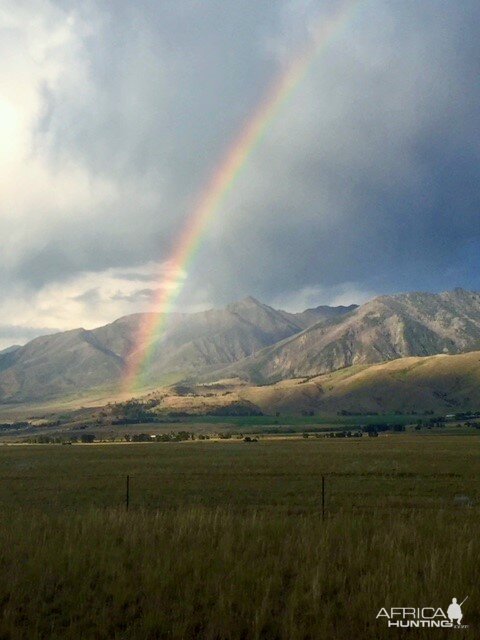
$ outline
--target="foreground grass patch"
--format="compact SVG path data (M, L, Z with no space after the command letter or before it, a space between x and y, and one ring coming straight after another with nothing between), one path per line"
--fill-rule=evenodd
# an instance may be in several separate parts
M287 441L141 444L137 445L33 446L0 446L0 640L151 640L159 638L206 640L307 640L419 638L477 638L480 621L478 594L480 470L480 438L399 434L354 442L324 439ZM447 607L453 596L460 600L469 595L463 611L468 630L433 629L405 630L404 635L375 619L380 607ZM321 476L326 473L326 519L321 518ZM131 475L130 511L125 510L125 475Z
M9 639L70 638L122 639L187 638L224 639L392 638L392 631L374 617L381 606L447 606L453 595L464 598L478 582L478 559L480 552L477 517L474 513L445 511L427 515L417 512L356 514L338 513L323 521L317 515L289 516L263 511L240 515L230 510L195 507L159 512L146 511L90 510L75 513L43 514L20 511L0 522L0 637ZM466 632L457 632L456 637L478 637L479 614L473 594L465 611ZM452 630L435 629L435 638L451 637ZM413 637L431 637L432 630L417 631Z

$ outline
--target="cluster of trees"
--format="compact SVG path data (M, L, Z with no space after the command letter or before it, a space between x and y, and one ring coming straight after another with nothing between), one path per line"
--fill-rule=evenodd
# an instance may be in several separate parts
M182 383L174 385L170 388L171 392L179 396L196 397L197 395L192 387Z
M420 419L416 421L415 430L419 430L423 428L431 429L433 427L439 427L444 426L446 422L446 418L442 417L436 417L428 419L422 420Z
M54 435L47 435L43 434L36 436L24 439L23 441L27 443L40 444L68 444L80 442L85 443L93 443L96 439L96 435L92 433L84 433L79 437L75 436L69 437L62 435L52 436Z
M125 434L124 437L125 441L130 442L174 442L190 440L195 440L195 435L191 432L183 431L173 432L173 431L169 433L152 435L143 433L137 434Z
M368 424L360 427L355 431L343 429L327 433L324 437L331 438L358 438L365 434L370 437L378 437L379 432L391 431L400 432L405 431L405 425L399 423L395 424L380 423L378 424ZM303 433L303 437L308 437L308 434Z
M96 439L96 435L93 433L82 433L80 437L80 442L85 443L93 443Z
M212 436L205 434L194 434L193 432L183 431L176 432L172 431L169 433L152 435L143 433L137 434L125 434L124 437L125 441L130 442L175 442L200 439L200 441L209 440ZM216 435L221 439L230 439L234 437L237 439L242 439L246 442L258 442L257 438L235 433L222 433Z
M376 416L381 415L379 412L374 411L362 412L357 412L345 410L341 410L337 412L337 415L342 416ZM396 415L403 415L405 412L397 410L393 412ZM411 412L415 414L415 411ZM384 411L383 415L386 415ZM387 416L390 412L387 412Z
M158 415L152 412L153 408L157 406L157 400L152 399L141 401L133 399L128 401L109 406L112 417L111 424L115 425L126 424L132 424L149 423L162 422Z
M448 416L448 421L467 421L473 419L480 418L480 412L460 412L462 413L457 413L452 416Z
M127 442L177 442L195 439L195 434L187 431L172 432L168 433L152 435L144 433L134 434L125 434L123 439ZM79 436L53 435L48 435L42 434L37 436L24 439L24 442L38 444L68 444L81 442L82 443L92 443L97 441L97 437L95 433L83 433ZM208 435L199 435L198 440L209 439Z
M21 440L26 443L41 444L51 444L49 443L62 444L65 440L65 438L59 437L49 436L43 435L39 435L39 436L27 438Z
M337 411L337 415L342 416L367 416L388 415L392 413L388 411L386 412L369 411L367 412L360 412L344 410L339 410L341 411ZM393 412L396 415L417 415L421 413L424 415L433 415L435 411L431 410L426 410L422 412L419 411L414 408L404 411L397 410Z
M368 434L388 431L400 432L405 431L405 425L398 423L394 424L382 423L377 424L368 424L360 428L363 432Z
M337 411L337 415L340 416L352 416L373 415L378 415L378 412L365 412L367 413L361 412L357 412L345 410L339 410L341 411Z
M0 423L0 430L2 431L13 430L17 430L27 428L32 425L28 422L15 422L13 423Z
M465 422L465 424L466 427L471 427L476 429L480 429L480 422L472 422L469 421Z
M362 432L360 431L336 431L338 432L333 432L325 434L325 437L330 438L353 438L362 437ZM304 433L304 437L307 435L308 438L308 434L305 434Z
M460 413L453 414L443 417L436 417L423 420L420 419L416 421L415 430L419 430L423 428L431 429L433 427L439 427L446 426L447 423L457 422L458 423L463 422L465 427L471 427L476 429L480 429L480 424L477 419L480 418L480 412L458 412Z

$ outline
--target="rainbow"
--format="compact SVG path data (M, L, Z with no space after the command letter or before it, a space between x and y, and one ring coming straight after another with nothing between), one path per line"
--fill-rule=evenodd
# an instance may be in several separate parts
M338 11L331 17L322 21L315 30L309 44L296 59L291 62L271 86L256 110L237 137L199 198L197 203L187 220L164 270L159 279L158 293L152 304L152 313L146 314L140 326L128 358L122 386L124 392L133 392L142 386L142 374L147 368L154 352L154 345L165 329L169 314L172 310L183 285L190 266L209 223L224 199L236 182L249 157L262 140L265 132L274 118L307 73L310 65L319 53L326 47L333 37L346 22L359 0L350 0L343 3Z

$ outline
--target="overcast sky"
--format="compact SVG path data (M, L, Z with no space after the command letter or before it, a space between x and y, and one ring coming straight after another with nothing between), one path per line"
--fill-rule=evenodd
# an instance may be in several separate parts
M341 6L334 0L0 0L0 347L22 342L45 331L100 325L125 314L148 309L175 242L205 184L282 69L301 52L313 29ZM271 304L294 310L319 304L361 302L376 294L412 290L440 291L458 286L480 289L480 131L479 104L480 4L474 0L356 0L326 48L319 50L307 73L270 124L235 185L211 221L187 274L178 307L186 310L221 305L249 294Z

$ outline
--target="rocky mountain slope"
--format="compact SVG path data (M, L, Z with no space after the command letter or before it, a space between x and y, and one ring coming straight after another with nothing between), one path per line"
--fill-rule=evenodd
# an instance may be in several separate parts
M175 380L193 373L223 366L256 353L266 347L302 331L312 323L327 321L334 315L347 313L351 308L341 307L335 308L321 307L296 314L276 310L250 297L224 308L191 314L173 314L169 319L166 330L155 347L149 374L153 384ZM80 329L37 338L22 347L0 352L0 401L28 401L81 393L90 389L113 386L119 381L132 351L138 329L144 318L143 313L124 317L103 327L89 331Z
M284 340L218 373L220 377L238 376L246 380L262 383L297 377L317 375L357 364L371 364L411 356L425 356L437 354L456 354L480 349L480 294L459 289L439 294L423 293L410 293L378 297L348 313L311 326L302 332Z

